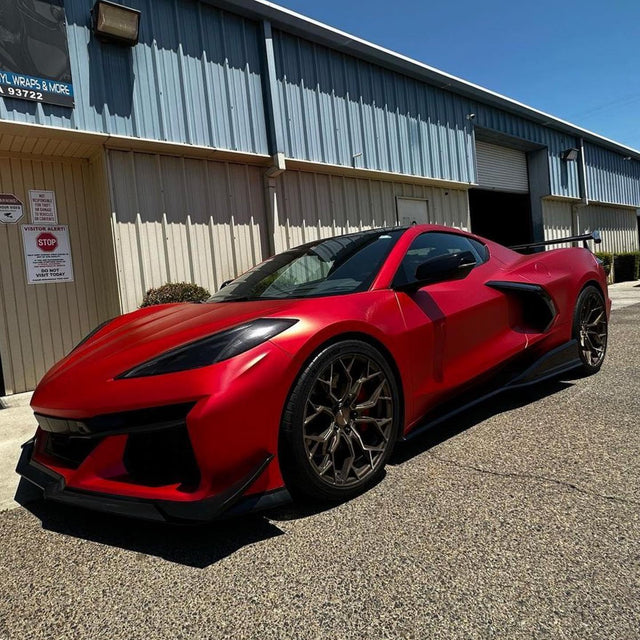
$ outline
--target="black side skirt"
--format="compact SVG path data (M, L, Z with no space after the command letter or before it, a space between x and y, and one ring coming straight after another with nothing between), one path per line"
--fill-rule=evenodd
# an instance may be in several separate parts
M552 350L537 360L520 373L499 376L487 385L472 390L445 403L425 416L425 420L410 431L401 440L406 441L416 437L435 426L468 409L485 401L490 398L507 391L528 386L556 377L581 365L577 341L574 339Z

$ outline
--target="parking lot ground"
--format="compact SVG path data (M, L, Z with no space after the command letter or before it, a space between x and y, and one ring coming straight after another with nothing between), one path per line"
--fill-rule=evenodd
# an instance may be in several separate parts
M0 639L52 638L332 638L638 638L640 626L640 304L613 311L608 355L601 372L594 377L556 381L523 393L503 395L397 451L383 481L356 500L325 510L289 506L268 514L198 528L158 526L40 503L0 513Z

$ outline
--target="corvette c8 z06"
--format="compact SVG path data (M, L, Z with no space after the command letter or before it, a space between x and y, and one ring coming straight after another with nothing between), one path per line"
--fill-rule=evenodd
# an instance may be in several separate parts
M170 521L202 521L272 505L290 495L330 501L350 498L379 479L395 444L490 395L577 369L587 374L598 372L605 356L610 307L604 270L589 249L573 247L525 255L457 229L428 225L367 231L316 241L272 257L236 279L203 304L169 304L144 308L104 323L44 376L31 400L39 426L35 437L24 445L17 472L43 490L44 498L115 513Z

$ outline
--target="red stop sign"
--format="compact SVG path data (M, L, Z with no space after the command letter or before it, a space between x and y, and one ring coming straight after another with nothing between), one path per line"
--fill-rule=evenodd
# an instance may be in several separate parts
M50 252L55 250L58 244L58 240L52 233L48 232L43 232L38 235L37 240L37 245L39 249L46 252Z

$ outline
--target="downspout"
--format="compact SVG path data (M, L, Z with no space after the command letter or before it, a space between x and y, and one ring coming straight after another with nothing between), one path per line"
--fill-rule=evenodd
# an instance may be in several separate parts
M269 255L274 255L279 249L276 245L275 233L279 225L277 179L286 169L285 157L283 153L278 153L273 156L273 165L266 169L263 176L264 180L265 207L267 227L268 247Z
M265 108L264 112L269 152L272 157L272 165L265 170L263 178L268 245L269 255L273 255L280 249L276 240L276 231L279 226L278 206L277 177L286 171L285 148L280 107L278 99L278 88L276 64L271 23L267 20L262 20L261 52L262 56L262 87Z
M586 169L584 153L584 140L581 136L578 140L578 148L579 152L577 161L579 193L580 201L572 206L572 219L571 223L572 229L572 235L577 235L581 234L579 220L579 210L589 205L587 193L586 174Z

